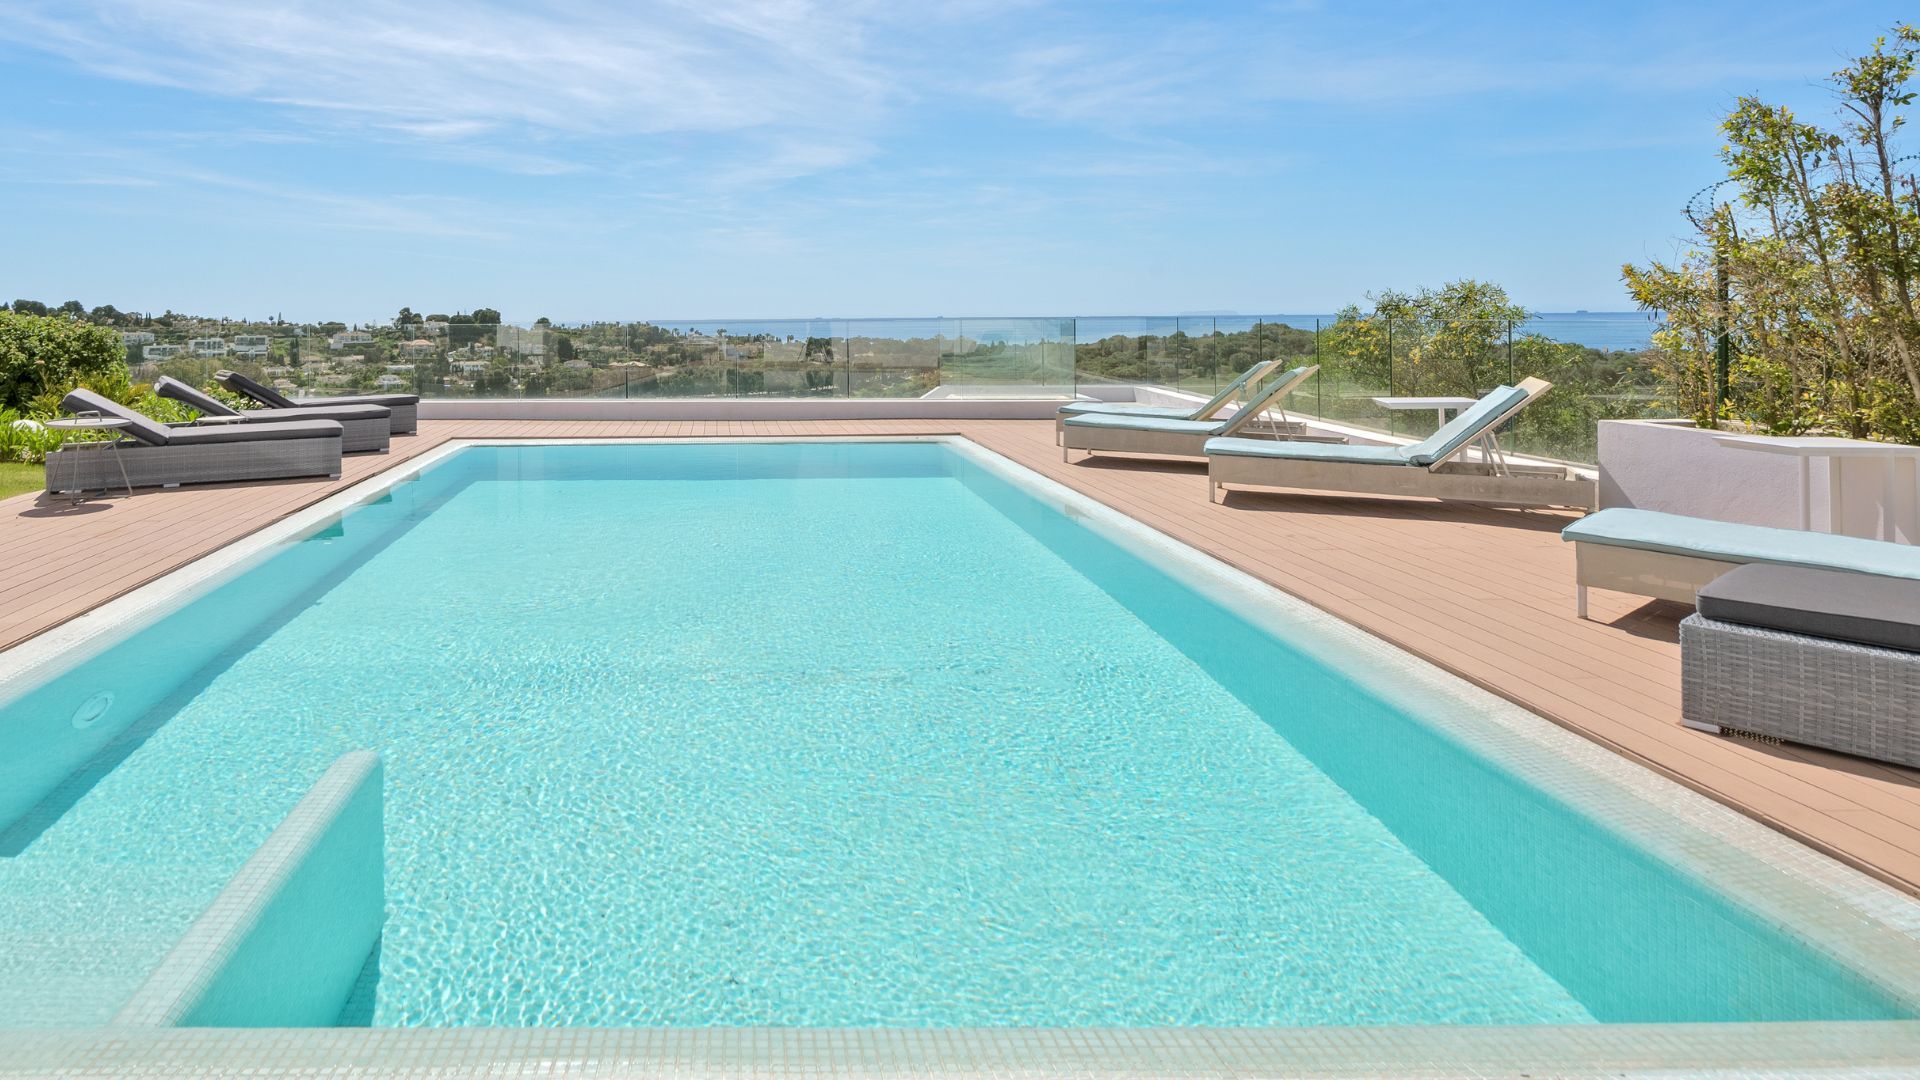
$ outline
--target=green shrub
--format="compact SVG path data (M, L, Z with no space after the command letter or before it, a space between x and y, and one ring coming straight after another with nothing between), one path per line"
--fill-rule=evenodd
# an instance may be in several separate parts
M43 462L46 454L59 446L62 440L60 433L45 428L10 409L0 408L0 462L22 462L35 464Z
M0 310L0 408L20 408L39 395L52 391L62 392L79 382L117 377L123 382L127 377L124 348L115 330L58 316L44 317Z

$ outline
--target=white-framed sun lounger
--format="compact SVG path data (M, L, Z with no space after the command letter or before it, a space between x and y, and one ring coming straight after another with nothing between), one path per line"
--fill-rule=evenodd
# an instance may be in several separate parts
M1199 458L1208 439L1233 435L1247 429L1270 410L1280 413L1278 419L1269 421L1283 428L1291 426L1282 407L1285 398L1319 370L1317 365L1303 365L1274 376L1226 419L1195 420L1111 414L1088 414L1065 417L1062 428L1062 461L1068 461L1070 450Z
M1698 590L1723 574L1749 563L1764 563L1920 580L1920 547L1865 538L1720 521L1620 506L1600 511L1562 529L1562 538L1576 546L1576 613L1581 619L1588 616L1588 588L1599 588L1693 605Z
M1254 386L1279 366L1280 360L1260 361L1220 389L1212 398L1196 407L1182 406L1150 406L1132 402L1079 401L1061 406L1056 415L1056 445L1062 444L1065 418L1075 415L1102 414L1152 417L1187 420L1205 420L1213 417L1230 402L1237 400L1247 388Z
M1552 386L1544 380L1529 377L1516 387L1499 387L1421 442L1406 446L1333 446L1219 437L1204 443L1209 469L1209 498L1216 501L1225 485L1423 497L1506 506L1546 506L1591 509L1597 501L1597 482L1563 466L1524 466L1513 463L1498 443L1497 429ZM1469 448L1478 448L1478 458L1467 457Z

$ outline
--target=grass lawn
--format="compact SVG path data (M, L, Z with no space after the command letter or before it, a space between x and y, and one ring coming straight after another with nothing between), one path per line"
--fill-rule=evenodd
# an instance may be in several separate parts
M44 486L44 471L41 465L12 462L0 462L0 499L23 493L42 490Z

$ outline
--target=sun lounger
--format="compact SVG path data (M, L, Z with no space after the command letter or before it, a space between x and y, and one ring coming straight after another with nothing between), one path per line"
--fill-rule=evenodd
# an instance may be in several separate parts
M157 395L185 403L206 417L225 418L241 423L282 422L305 419L332 420L341 424L344 432L342 452L387 452L390 445L390 410L383 406L367 404L327 404L285 409L236 410L195 387L167 376L163 376L153 384Z
M1597 496L1597 482L1561 466L1521 466L1510 462L1498 444L1496 429L1552 386L1546 381L1530 377L1516 387L1500 386L1423 441L1407 446L1333 446L1224 437L1209 439L1203 448L1208 460L1210 499L1226 484L1338 492L1413 496L1511 506L1562 506L1592 508ZM1479 458L1467 458L1467 450L1478 447Z
M1228 417L1193 420L1116 414L1085 414L1065 417L1062 423L1062 458L1065 462L1071 449L1132 454L1199 457L1208 438L1230 436L1249 428L1270 409L1279 409L1286 397L1319 370L1316 364L1291 369L1273 377ZM1282 409L1278 424L1288 424Z
M1562 539L1575 544L1578 616L1588 617L1587 590L1593 587L1692 604L1700 588L1739 565L1762 563L1920 580L1920 547L1864 538L1727 522L1632 508L1608 508L1563 528Z
M237 372L221 370L215 373L215 379L227 390L251 399L268 408L285 409L330 405L368 404L386 407L390 413L390 433L395 435L416 433L419 397L415 394L379 394L300 399L290 398L273 389Z
M1277 367L1280 361L1270 360L1255 364L1219 390L1212 398L1198 406L1150 406L1132 402L1078 401L1061 406L1056 415L1056 445L1062 444L1065 418L1075 415L1102 414L1154 417L1187 420L1205 420L1213 417L1230 402L1238 398L1248 388L1254 386Z
M168 426L86 389L68 392L61 405L69 412L99 414L129 421L123 430L131 439L114 451L60 449L46 456L46 487L49 492L76 492L120 486L122 465L130 486L173 486L190 483L317 477L337 478L341 472L343 426L331 420L298 420L281 423L241 423L204 426Z

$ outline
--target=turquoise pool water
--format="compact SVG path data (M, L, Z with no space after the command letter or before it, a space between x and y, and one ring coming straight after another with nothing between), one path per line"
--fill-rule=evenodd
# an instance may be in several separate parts
M0 710L0 1024L104 1022L330 762L356 748L385 757L386 910L383 938L340 1022L373 1025L1237 1026L1863 1018L1907 1015L1892 997L1397 708L945 444L905 443L479 447L466 450L43 686L14 688ZM114 702L90 725L72 719L104 691Z

